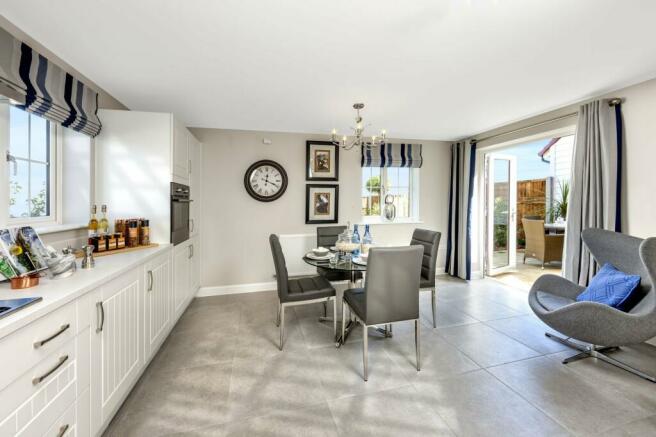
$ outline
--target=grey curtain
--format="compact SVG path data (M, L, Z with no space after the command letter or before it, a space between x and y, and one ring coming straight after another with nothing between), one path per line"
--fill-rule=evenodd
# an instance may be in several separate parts
M597 228L621 232L621 184L622 126L621 107L619 103L612 105L609 100L597 100L580 107L574 147L570 198L567 219L567 228L565 245L564 276L575 283L585 286L596 272L597 267L591 255L582 243L581 236L582 231L589 228Z
M474 184L476 152L476 144L470 141L463 141L451 145L451 161L447 239L447 247L445 272L453 276L457 276L467 280L471 279L471 221Z

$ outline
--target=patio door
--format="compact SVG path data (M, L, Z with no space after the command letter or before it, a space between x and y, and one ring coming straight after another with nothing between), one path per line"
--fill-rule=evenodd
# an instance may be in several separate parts
M486 236L485 273L490 276L516 269L517 194L517 175L516 156L491 153L486 155L485 165L486 181Z

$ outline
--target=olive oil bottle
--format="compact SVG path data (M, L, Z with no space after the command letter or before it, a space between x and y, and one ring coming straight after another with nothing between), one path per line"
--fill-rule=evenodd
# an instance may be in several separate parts
M98 231L98 220L96 219L96 215L97 209L96 205L93 205L91 211L91 217L88 223L88 233L89 237L92 237L97 235Z
M99 223L98 228L98 230L99 234L104 235L108 234L109 230L109 223L107 217L107 206L102 204L101 208L102 216Z

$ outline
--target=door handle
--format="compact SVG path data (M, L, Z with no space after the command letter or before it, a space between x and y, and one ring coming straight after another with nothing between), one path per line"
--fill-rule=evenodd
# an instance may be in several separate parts
M69 428L69 424L64 424L66 425L61 426L58 432L57 437L62 437L65 435Z
M38 377L35 377L32 381L33 385L37 385L39 384L47 378L53 373L57 370L68 360L69 356L65 354L65 356L60 357L58 363L44 374Z
M190 223L191 227L190 232L194 232L195 226L195 224L194 219L190 219Z
M59 331L58 331L49 337L43 340L35 342L33 346L34 346L34 349L38 349L57 337L67 330L70 326L70 324L65 324L60 327Z
M193 256L193 245L190 245L188 248L188 259L192 258Z
M153 274L152 270L149 270L148 273L149 280L148 285L149 283L147 291L152 291L153 287Z
M103 330L104 326L105 315L104 311L103 302L97 302L96 305L97 309L98 317L99 320L97 324L96 333L100 333Z

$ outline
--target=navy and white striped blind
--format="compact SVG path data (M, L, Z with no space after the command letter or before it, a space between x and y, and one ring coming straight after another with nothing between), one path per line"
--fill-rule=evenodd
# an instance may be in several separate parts
M387 143L381 146L369 145L361 147L361 167L396 167L419 168L423 165L422 150L422 144L403 144Z
M94 137L100 132L101 123L97 115L98 105L98 93L51 62L26 44L16 39L4 29L0 28L0 82L2 86L0 92L19 102L16 106L61 125Z

